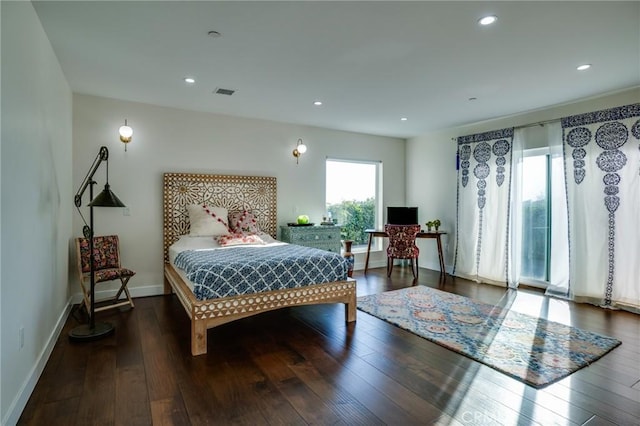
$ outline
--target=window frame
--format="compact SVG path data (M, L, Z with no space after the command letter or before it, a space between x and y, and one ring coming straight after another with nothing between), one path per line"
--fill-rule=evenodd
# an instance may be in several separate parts
M383 215L383 162L379 160L351 159L349 158L327 157L325 161L325 211L327 206L327 177L328 179L327 166L327 162L336 162L356 164L366 164L375 166L375 192L374 223L374 229L378 230L382 229ZM373 238L371 245L371 252L382 250L382 243L379 238ZM363 245L354 245L352 248L352 253L367 253L367 243Z

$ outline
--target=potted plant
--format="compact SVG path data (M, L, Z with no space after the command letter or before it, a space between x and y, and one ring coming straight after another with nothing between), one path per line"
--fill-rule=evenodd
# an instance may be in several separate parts
M441 224L441 221L438 219L437 219L430 221L426 222L427 230L427 232L431 232L433 227L434 228L435 228L436 233L437 232Z

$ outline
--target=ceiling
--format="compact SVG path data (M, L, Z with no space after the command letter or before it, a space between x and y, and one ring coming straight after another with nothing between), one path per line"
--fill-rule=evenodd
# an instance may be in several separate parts
M45 1L33 3L73 92L185 109L405 138L441 129L542 108L640 85L640 2L430 2L358 1L352 2L134 1L112 2L86 1ZM476 21L487 14L497 14L498 22L483 28ZM237 90L232 96L213 94L216 87ZM581 73L575 68L583 62L594 65ZM197 81L189 86L182 79L189 75ZM207 36L210 30L218 31L222 37ZM314 100L322 100L323 106L313 106Z

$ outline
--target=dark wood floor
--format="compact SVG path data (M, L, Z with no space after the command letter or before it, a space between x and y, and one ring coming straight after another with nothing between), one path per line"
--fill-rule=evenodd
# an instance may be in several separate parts
M289 308L224 325L208 332L208 355L194 357L190 356L190 323L175 295L138 298L134 310L99 313L98 319L111 321L116 327L115 335L93 343L71 344L67 338L68 331L79 323L71 316L20 419L19 424L47 425L250 424L358 424L521 425L538 424L639 425L640 417L640 316L546 298L536 291L521 289L516 295L499 288L448 277L443 285L437 272L421 269L419 283L530 314L622 339L622 345L592 365L540 391L360 311L357 322L345 326L343 306L333 305ZM390 280L383 269L371 269L366 277L356 271L359 296L412 285L410 267L396 267Z

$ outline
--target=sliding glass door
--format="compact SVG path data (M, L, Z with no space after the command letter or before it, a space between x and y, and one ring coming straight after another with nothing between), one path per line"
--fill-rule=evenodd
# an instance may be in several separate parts
M546 284L549 280L550 249L551 233L550 176L550 157L547 149L527 150L523 159L522 178L523 185L522 202L522 242L521 273L523 280L532 284Z

